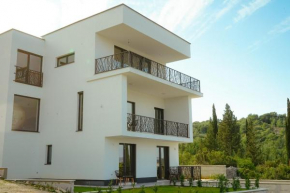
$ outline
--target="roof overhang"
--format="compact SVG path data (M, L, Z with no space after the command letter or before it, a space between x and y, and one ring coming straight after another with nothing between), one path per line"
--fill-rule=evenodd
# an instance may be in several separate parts
M169 47L169 46L131 27L123 23L119 25L108 28L98 32L98 34L109 39L124 45L127 45L132 48L143 52L150 56L151 56L159 62L166 63L172 62L189 58L186 52L180 51L173 47ZM167 40L170 41L170 39Z

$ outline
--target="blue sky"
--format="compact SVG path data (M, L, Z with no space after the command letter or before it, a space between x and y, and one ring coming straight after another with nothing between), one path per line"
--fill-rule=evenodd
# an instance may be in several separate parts
M211 107L214 102L216 106L218 118L222 118L222 114L226 103L228 103L238 118L244 117L251 113L260 114L274 111L285 114L286 110L286 98L290 96L290 0L220 0L216 1L210 0L148 0L144 1L132 0L119 1L95 0L0 0L0 33L12 27L38 36L121 3L124 3L185 39L191 42L191 58L170 64L171 67L201 80L201 89L204 94L203 98L193 100L193 121L200 121L208 119L211 115Z

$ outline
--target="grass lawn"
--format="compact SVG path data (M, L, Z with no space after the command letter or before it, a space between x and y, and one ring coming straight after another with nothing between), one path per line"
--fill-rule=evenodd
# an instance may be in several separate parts
M158 192L156 193L219 193L219 188L205 187L187 187L169 186L159 186L158 188ZM83 192L94 191L98 190L96 188L84 187L75 187L75 192ZM136 189L132 189L122 190L122 193L139 193L140 189L138 188L134 188ZM145 187L145 192L148 193L153 193L155 192L151 189L154 187ZM231 189L229 189L229 191L234 191ZM104 190L107 188L101 188ZM115 190L114 192L116 192Z
M76 186L75 188L74 186L74 192L77 193L84 192L95 191L99 190L95 187L80 187ZM108 188L101 188L102 190L106 190Z

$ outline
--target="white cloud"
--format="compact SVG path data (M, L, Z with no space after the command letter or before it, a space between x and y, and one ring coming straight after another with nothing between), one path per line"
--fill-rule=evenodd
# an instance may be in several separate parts
M201 23L199 25L193 33L193 34L190 39L193 41L197 39L201 36L216 22L223 16L231 10L239 1L240 0L225 0L223 3L224 6L220 9L217 11L216 11L209 15L207 19Z
M157 21L159 24L172 31L176 31L179 27L183 29L188 27L192 22L195 19L203 12L205 8L213 2L213 0L185 0L179 1L173 0L169 0L160 11L153 13L150 18Z
M252 0L252 1L247 4L248 5L243 5L241 9L238 10L237 15L234 19L235 24L236 23L245 18L253 14L254 12L268 4L271 0Z
M273 35L284 33L290 30L290 16L288 17L282 21L271 30L268 33L268 34Z

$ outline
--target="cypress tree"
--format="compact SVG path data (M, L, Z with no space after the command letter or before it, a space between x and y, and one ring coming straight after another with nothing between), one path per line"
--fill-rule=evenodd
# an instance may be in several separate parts
M246 119L246 157L250 158L255 165L258 165L260 161L260 150L259 146L257 142L256 136L254 130L253 121L250 119Z
M288 163L290 167L290 102L288 97L287 102L287 111L286 126L286 133L285 131L286 136L285 134L286 140L286 145L287 153Z
M210 118L210 120L209 127L207 132L206 139L205 143L207 148L210 150L216 150L217 148L217 138L218 126L218 122L216 112L214 104L212 108L212 113L213 119Z
M212 124L213 130L213 131L215 138L215 140L218 132L218 121L216 113L215 105L213 104L212 110L213 116L212 114L213 118Z
M213 126L213 122L211 118L210 119L209 126L207 132L207 134L205 140L205 146L210 150L215 150L216 148L216 136L214 134Z
M240 134L239 127L237 123L237 119L234 115L233 112L228 104L226 104L225 112L223 115L223 119L220 124L219 126L218 133L218 142L220 149L224 151L228 155L233 155L233 154L238 152L240 145L240 141L241 139Z

